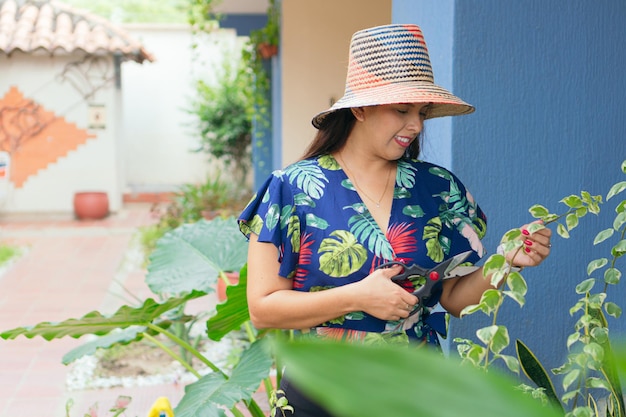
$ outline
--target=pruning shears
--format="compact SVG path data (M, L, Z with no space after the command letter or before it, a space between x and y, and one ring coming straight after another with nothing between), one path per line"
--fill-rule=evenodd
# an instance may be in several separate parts
M413 293L418 299L418 303L408 316L413 315L422 308L432 295L433 290L438 283L447 279L463 276L476 270L476 267L459 267L473 251L467 251L456 255L444 261L429 269L420 266L416 264L408 265L398 261L393 261L385 263L375 269L389 268L395 265L399 265L403 268L402 272L391 278L392 281L401 286L408 281L416 288Z

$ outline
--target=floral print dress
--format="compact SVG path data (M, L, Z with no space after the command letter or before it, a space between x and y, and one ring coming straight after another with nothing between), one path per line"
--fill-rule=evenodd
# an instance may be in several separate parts
M465 263L471 265L485 255L481 240L486 231L486 218L462 183L448 170L424 161L404 159L398 161L393 200L388 229L385 234L376 223L348 177L331 154L298 161L282 170L275 171L265 182L239 217L240 230L248 237L253 232L260 242L269 242L277 247L277 258L280 264L279 275L292 280L294 290L306 292L321 291L362 280L383 263L394 260L430 268L450 257L469 250L473 252ZM327 337L352 340L424 341L438 346L437 332L445 338L446 330L445 312L431 313L433 307L438 303L441 291L440 287L420 313L399 321L383 321L364 312L356 311L317 326L310 333Z

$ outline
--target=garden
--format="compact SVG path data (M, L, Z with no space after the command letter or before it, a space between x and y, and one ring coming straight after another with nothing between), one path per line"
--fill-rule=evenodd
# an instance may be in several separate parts
M582 245L602 246L606 256L588 261L585 278L571 289L580 296L567 312L577 318L564 347L567 359L559 368L547 369L523 340L511 340L506 324L499 321L498 313L505 303L514 303L524 309L529 284L521 271L514 271L502 255L494 254L484 262L485 274L500 288L486 291L479 304L465 308L463 315L484 314L492 323L476 330L474 339L454 339L455 352L447 357L425 350L385 344L350 345L294 338L292 331L259 331L250 324L246 298L247 270L246 262L247 246L234 218L252 195L244 185L249 172L249 146L251 118L258 101L250 100L251 94L240 94L250 87L247 67L225 67L217 87L198 81L199 100L188 110L196 115L201 138L198 150L233 168L232 177L212 177L201 183L182 185L171 202L154 207L160 221L139 231L147 283L154 296L118 308L113 314L89 311L82 316L54 323L46 322L0 331L2 340L39 337L46 340L93 335L93 340L67 353L61 360L68 365L93 355L113 367L132 352L140 352L138 362L174 362L189 378L185 383L185 395L172 411L177 417L198 416L266 416L255 395L263 386L272 416L281 416L291 408L288 402L275 396L284 364L290 367L294 380L338 415L359 417L380 416L507 416L626 417L622 383L626 373L626 348L610 333L610 321L622 318L622 308L612 295L622 278L621 268L626 250L626 180L618 181L599 195L584 191L563 197L558 210L548 209L548 203L532 205L528 213L543 222L534 224L531 233L543 227L553 227L560 238L577 240ZM614 212L612 221L590 235L576 235L578 225L602 210ZM213 312L191 313L185 308L190 302L214 294L223 283L225 294ZM521 250L524 238L516 228L501 236L505 251ZM121 416L131 398L121 397L110 412ZM0 259L16 256L12 248L0 247ZM225 356L212 356L217 345L227 347ZM616 169L626 176L626 160ZM145 351L160 355L146 361ZM519 382L524 374L534 385Z

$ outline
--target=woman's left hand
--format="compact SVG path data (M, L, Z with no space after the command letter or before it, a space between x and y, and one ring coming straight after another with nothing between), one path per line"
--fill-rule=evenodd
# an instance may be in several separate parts
M543 260L549 256L551 248L551 239L552 231L547 228L543 228L531 234L528 229L531 224L526 224L520 228L522 234L523 246L518 251L517 249L506 254L507 261L512 265L516 267L530 267L539 265ZM533 223L541 223L540 220Z

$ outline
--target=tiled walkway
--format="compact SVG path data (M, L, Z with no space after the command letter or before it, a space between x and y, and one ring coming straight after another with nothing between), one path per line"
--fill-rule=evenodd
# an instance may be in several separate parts
M130 242L140 226L154 222L147 204L127 204L121 211L101 221L76 221L69 215L0 216L0 241L15 243L28 248L27 253L0 275L0 331L47 321L59 321L73 317L79 317L93 310L110 313L126 301L121 299L125 293L120 286L120 282L132 293L140 297L152 296L144 282L145 272L128 261ZM132 402L126 416L145 416L153 401L160 396L167 396L175 405L183 394L183 386L171 384L156 386L97 390L69 391L65 383L69 369L60 362L64 354L85 341L66 338L49 342L40 338L29 339L22 336L10 341L0 340L0 417L20 417L65 416L65 404L70 397L74 402L70 415L82 417L94 402L99 402L100 416L104 416L119 394L132 396Z

